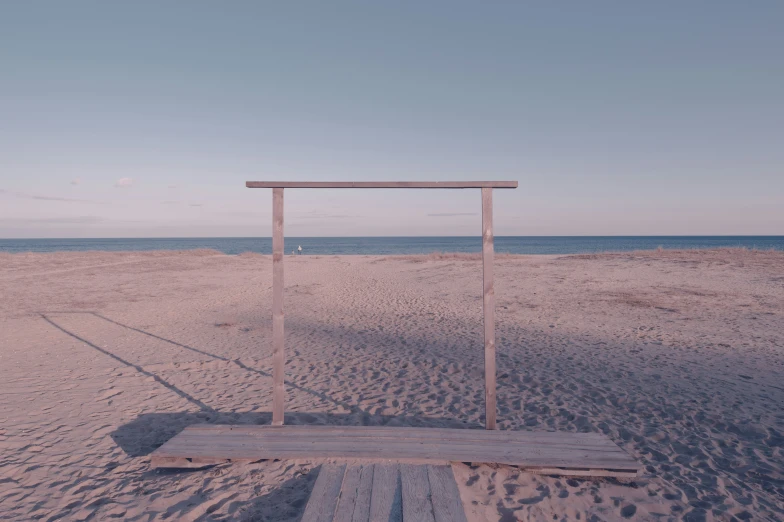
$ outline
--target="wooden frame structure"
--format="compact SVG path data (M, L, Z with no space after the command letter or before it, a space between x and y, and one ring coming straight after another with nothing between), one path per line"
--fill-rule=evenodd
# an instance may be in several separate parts
M285 188L322 188L409 189L481 189L482 209L483 312L484 333L485 399L485 427L489 430L496 430L496 368L494 319L495 309L493 266L494 248L492 189L517 189L518 181L419 182L294 182L272 181L247 181L246 188L271 188L273 193L273 223L272 240L273 262L273 388L273 426L282 426L284 422L285 391L284 386L284 318L283 305L284 271L283 267L284 253L284 226L283 196Z
M639 472L639 464L603 434L496 430L496 371L494 313L492 194L494 188L517 188L516 181L436 182L262 182L248 181L246 187L273 189L273 406L272 425L191 425L151 453L151 465L158 467L200 467L217 463L269 459L343 459L412 461L436 465L452 462L502 463L537 473L561 475L632 477ZM284 425L284 311L283 304L284 276L283 194L285 188L364 188L481 189L482 213L483 306L485 365L485 430L370 426L316 426ZM320 513L326 504L318 499L313 501ZM384 486L383 491L395 489Z

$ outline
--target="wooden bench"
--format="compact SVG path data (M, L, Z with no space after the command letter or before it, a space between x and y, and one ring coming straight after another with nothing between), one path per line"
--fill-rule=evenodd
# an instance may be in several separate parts
M339 463L322 465L301 522L467 522L455 478L449 465L402 464L347 464Z

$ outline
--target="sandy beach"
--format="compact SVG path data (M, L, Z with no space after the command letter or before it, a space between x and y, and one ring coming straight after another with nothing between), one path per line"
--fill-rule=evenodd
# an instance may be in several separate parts
M498 256L496 270L499 428L604 433L644 466L636 480L541 477L504 466L453 464L469 520L782 520L784 509L784 253L737 250L666 251L564 256ZM148 454L190 424L271 422L271 257L253 254L229 256L210 251L134 253L0 254L0 520L299 520L317 473L319 462L286 460L222 465L195 471L152 470ZM484 410L481 271L479 258L444 256L286 256L286 423L481 428Z

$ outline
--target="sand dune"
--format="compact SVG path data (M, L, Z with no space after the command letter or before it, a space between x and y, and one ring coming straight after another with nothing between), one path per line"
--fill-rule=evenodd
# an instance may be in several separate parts
M784 509L784 253L724 250L560 256L501 257L496 263L499 428L603 432L644 465L644 474L633 480L557 478L531 475L509 467L454 465L470 520L782 520ZM0 518L12 520L298 520L315 479L318 462L284 461L223 465L199 471L150 470L148 454L190 423L268 423L271 409L271 260L259 255L228 256L202 252L21 254L0 256ZM481 272L477 259L446 256L414 257L290 256L286 258L287 422L432 426L480 426L483 416Z

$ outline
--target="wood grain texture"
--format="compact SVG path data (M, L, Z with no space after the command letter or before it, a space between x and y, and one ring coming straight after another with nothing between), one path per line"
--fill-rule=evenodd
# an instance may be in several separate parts
M351 426L264 426L196 425L188 427L152 453L152 465L161 467L188 459L198 462L235 460L336 458L357 459L415 459L421 462L460 462L497 463L517 466L534 472L563 475L596 476L636 476L640 465L604 435L596 433L535 432L523 431L494 431L475 429Z
M343 482L334 516L334 521L347 522L352 522L361 482L363 468L368 466L356 465L347 466L343 480Z
M487 430L496 430L496 360L494 319L495 313L494 281L493 266L494 250L492 188L482 188L482 250L483 272L483 306L485 370L485 426Z
M466 520L458 490L451 467L447 465L399 465L394 463L366 464L323 464L303 515L302 522L445 522L462 522Z
M513 189L518 187L518 181L488 181L432 182L406 181L372 182L316 182L268 181L246 181L246 188L408 188L431 189L452 189L483 188L487 187Z
M331 522L333 521L346 468L346 464L323 464L320 469L318 477L311 493L310 499L305 509L301 522Z
M369 520L373 479L375 469L375 465L363 465L360 477L360 484L357 493L357 497L355 503L353 516L350 522L365 522Z
M432 499L432 505L435 522L467 522L459 492L451 467L447 466L427 466L427 469Z
M375 464L374 469L373 482L370 505L370 511L369 522L393 522L402 520L400 479L399 472L399 468L397 464Z
M491 462L512 464L522 466L551 467L607 467L612 469L628 465L628 457L618 449L594 447L584 448L577 445L559 444L511 444L507 442L491 447L477 448L475 443L433 442L418 442L408 441L399 443L364 441L355 443L349 436L343 441L329 441L313 440L297 437L290 441L278 441L260 440L256 437L195 437L186 435L183 439L184 443L170 446L155 456L172 457L181 454L197 455L189 458L222 459L231 460L257 458L345 458L378 459L382 456L386 459L420 459L424 462L438 461ZM300 448L299 445L308 443L311 448Z
M589 444L591 440L612 447L616 447L604 434L592 432L581 433L549 431L524 431L502 430L487 432L481 429L461 428L422 428L402 426L351 426L329 425L292 425L283 430L273 430L257 425L238 425L194 424L184 428L190 433L203 432L210 435L229 433L241 433L254 434L268 440L272 437L281 437L287 439L291 436L317 436L322 439L331 435L338 436L347 436L352 440L361 438L386 439L412 439L418 441L424 439L463 440L476 442L501 441L515 442L556 441L572 441L581 444Z
M273 316L272 320L273 324L273 414L272 425L280 425L284 424L284 404L285 400L284 377L284 364L285 360L284 347L284 315L283 308L284 286L284 236L283 229L284 221L283 188L274 188L273 193L273 302L272 308Z
M400 464L402 499L403 522L434 522L433 507L431 501L431 495L427 468L428 466L405 464Z

